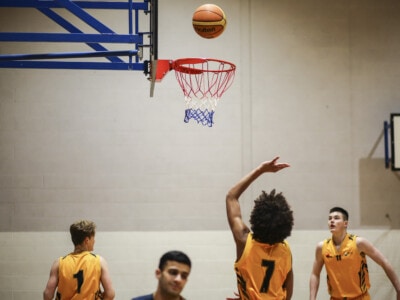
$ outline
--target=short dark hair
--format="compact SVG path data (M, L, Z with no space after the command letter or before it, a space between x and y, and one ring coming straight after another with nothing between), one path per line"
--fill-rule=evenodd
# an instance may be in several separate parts
M94 222L86 220L80 220L70 225L70 229L71 239L75 247L76 246L82 244L86 237L91 237L95 235L96 225Z
M161 270L163 270L166 265L168 261L174 261L187 265L191 268L191 261L189 257L184 253L182 251L172 250L174 251L169 251L162 255L162 256L160 259L158 268Z
M291 233L292 228L294 224L293 212L282 193L276 193L274 188L268 195L264 190L261 194L254 202L256 202L252 211L250 219L251 229L253 233L253 239L259 242L264 243L273 244L283 242Z
M341 207L334 207L330 209L329 213L336 212L342 213L343 216L345 221L347 221L349 219L349 215L347 211Z

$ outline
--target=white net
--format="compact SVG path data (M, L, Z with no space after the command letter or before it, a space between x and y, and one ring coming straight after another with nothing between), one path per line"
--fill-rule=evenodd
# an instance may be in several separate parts
M216 107L219 99L215 98L202 98L204 99L185 97L186 107L185 113L185 117L184 121L187 123L190 119L194 119L199 123L203 125L211 127L213 124L213 118Z
M191 118L203 125L212 126L214 113L219 100L223 94L232 84L236 68L234 64L220 60L195 58L175 60L173 68L177 79L184 93L186 106L184 122L188 122Z

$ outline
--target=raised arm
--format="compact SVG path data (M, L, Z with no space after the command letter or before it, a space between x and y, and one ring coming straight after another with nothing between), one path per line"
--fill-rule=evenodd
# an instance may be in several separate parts
M276 163L279 157L275 157L272 161L267 161L262 163L245 176L230 189L226 196L226 204L227 216L230 227L233 234L236 245L237 251L237 259L239 259L244 249L244 246L246 242L247 236L250 230L245 224L242 219L241 211L239 202L239 198L244 191L249 187L251 183L255 180L262 174L268 172L275 172L279 171L284 168L289 167L289 164L285 163Z
M58 274L59 264L59 260L57 259L52 265L50 272L50 275L47 284L43 293L43 300L52 300L54 296L58 283Z
M387 259L372 243L365 239L361 237L357 237L357 247L360 252L363 252L373 260L379 265L380 265L385 272L387 276L391 282L396 291L396 300L400 300L400 282L398 277L393 268Z
M103 295L102 293L103 300L113 300L115 296L115 291L113 287L110 275L108 269L108 265L106 261L103 257L100 257L101 267L101 279L100 279L102 286L104 290Z
M322 248L323 242L321 242L317 245L315 253L315 259L313 265L312 272L310 278L309 286L310 292L310 300L314 300L317 299L317 295L319 287L320 279L320 275L324 262L322 256Z

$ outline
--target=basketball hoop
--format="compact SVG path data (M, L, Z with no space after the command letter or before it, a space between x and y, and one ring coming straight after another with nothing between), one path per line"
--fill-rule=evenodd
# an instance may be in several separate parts
M184 122L188 122L192 118L202 125L212 127L214 113L218 102L224 93L231 85L234 78L236 66L229 62L216 59L193 58L177 59L172 63L172 67L175 71L176 78L184 93L186 106Z
M175 74L178 82L181 87L185 97L186 108L184 121L188 123L190 119L194 119L199 123L212 127L214 113L218 102L224 93L232 84L235 74L236 66L232 63L223 60L204 58L185 58L173 61L171 60L158 60L152 63L151 81L154 86L154 82L160 82L167 73L171 70L175 70Z

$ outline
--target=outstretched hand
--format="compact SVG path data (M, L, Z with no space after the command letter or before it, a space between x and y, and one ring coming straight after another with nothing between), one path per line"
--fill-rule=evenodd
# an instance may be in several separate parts
M261 162L260 169L263 172L270 172L274 173L290 166L288 163L279 163L277 162L279 158L280 157L275 157L274 159L270 161L266 161L262 163Z

